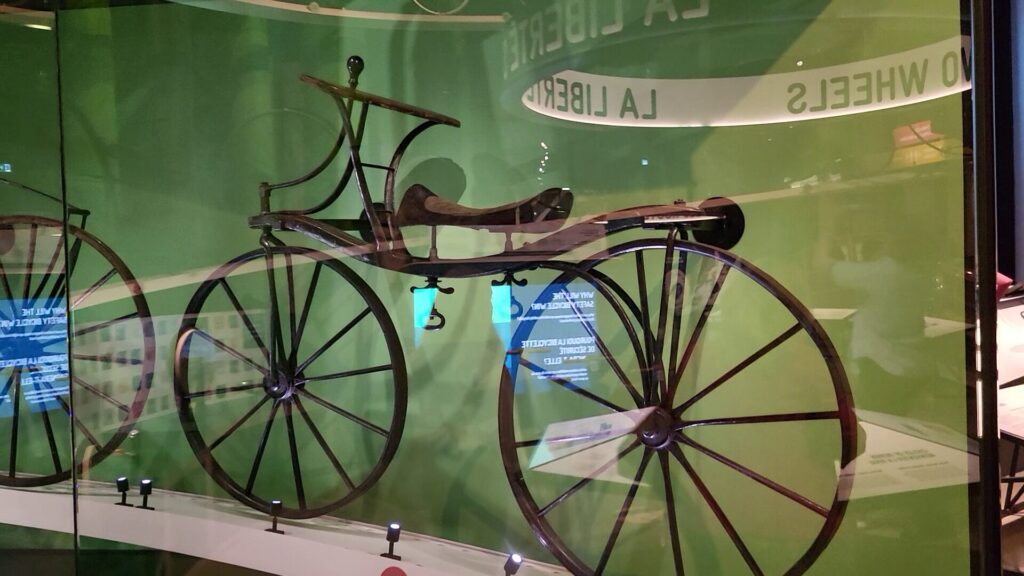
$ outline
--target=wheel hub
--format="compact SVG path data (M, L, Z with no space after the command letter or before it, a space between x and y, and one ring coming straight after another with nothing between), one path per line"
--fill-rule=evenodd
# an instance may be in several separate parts
M657 449L661 449L665 448L671 444L674 429L675 420L669 412L663 408L658 407L648 417L638 428L636 433L640 441L646 446Z
M283 373L278 373L276 378L268 378L265 380L264 387L267 395L276 400L285 399L291 397L294 393L296 387L294 379L288 375Z

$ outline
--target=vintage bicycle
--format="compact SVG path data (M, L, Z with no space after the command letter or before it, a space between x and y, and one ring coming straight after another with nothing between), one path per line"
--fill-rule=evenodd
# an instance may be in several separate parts
M571 221L573 191L552 187L532 197L493 208L463 207L416 183L396 198L398 168L411 143L432 126L460 127L455 118L357 89L364 60L350 57L347 87L305 75L300 79L334 98L342 126L326 158L307 174L285 182L259 186L260 210L248 223L260 233L260 247L223 264L198 288L186 309L175 352L175 392L184 432L201 465L219 486L249 507L269 513L272 499L283 502L281 516L299 519L325 514L355 500L378 481L396 454L406 421L408 382L402 347L388 306L347 262L426 279L430 319L424 329L440 329L447 322L433 299L452 292L441 280L493 276L494 326L507 350L500 362L497 429L504 470L519 508L542 544L574 574L610 574L615 563L646 549L654 573L728 570L685 539L719 537L739 564L754 573L802 574L825 549L843 519L857 434L853 403L844 369L826 332L806 307L768 274L729 251L741 238L745 225L741 208L727 199L633 207ZM390 110L416 120L385 165L366 162L361 153L368 117L372 109ZM486 257L443 258L437 246L440 226L504 234L504 249ZM345 147L347 159L342 176L325 199L307 209L272 209L274 193L310 182L330 167ZM318 218L353 182L363 212L355 219ZM414 226L429 232L430 244L417 256L402 234ZM373 198L371 169L382 172L382 197ZM780 537L779 521L804 526ZM425 447L441 453L454 436ZM588 245L603 245L592 256L577 256ZM758 505L736 508L742 498L753 498ZM265 465L277 453L281 466ZM678 516L680 504L693 512Z
M139 282L117 254L97 237L85 229L90 212L32 187L0 177L0 192L16 191L59 204L69 217L69 221L33 214L0 215L0 324L0 363L0 486L37 487L69 480L75 468L79 477L115 452L132 431L143 410L152 383L156 347L152 316ZM72 448L72 433L76 438L81 451ZM78 393L71 408L70 388Z

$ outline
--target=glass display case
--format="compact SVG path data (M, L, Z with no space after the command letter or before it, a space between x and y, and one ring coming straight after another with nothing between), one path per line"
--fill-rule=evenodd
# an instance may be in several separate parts
M0 6L9 130L0 139L0 284L11 311L0 306L0 541L11 548L68 548L83 573L435 574L983 574L986 549L979 383L979 260L976 255L975 41L969 7L959 0L650 1L368 0L185 0Z

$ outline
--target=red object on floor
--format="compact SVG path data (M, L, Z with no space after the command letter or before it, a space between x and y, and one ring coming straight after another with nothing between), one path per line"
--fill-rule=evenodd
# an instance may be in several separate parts
M1002 298L1013 283L1013 279L1010 278L1002 274L997 272L996 285L996 292L997 300Z
M407 576L406 572L400 568L392 566L385 569L381 574L381 576Z

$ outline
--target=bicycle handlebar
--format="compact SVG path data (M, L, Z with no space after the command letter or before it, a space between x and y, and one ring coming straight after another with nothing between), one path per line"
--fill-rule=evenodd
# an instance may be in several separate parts
M461 126L460 121L456 119L433 111L388 98L364 92L351 88L338 85L309 75L304 74L299 77L304 82L310 84L333 96L364 102L383 108L442 124L457 127Z

